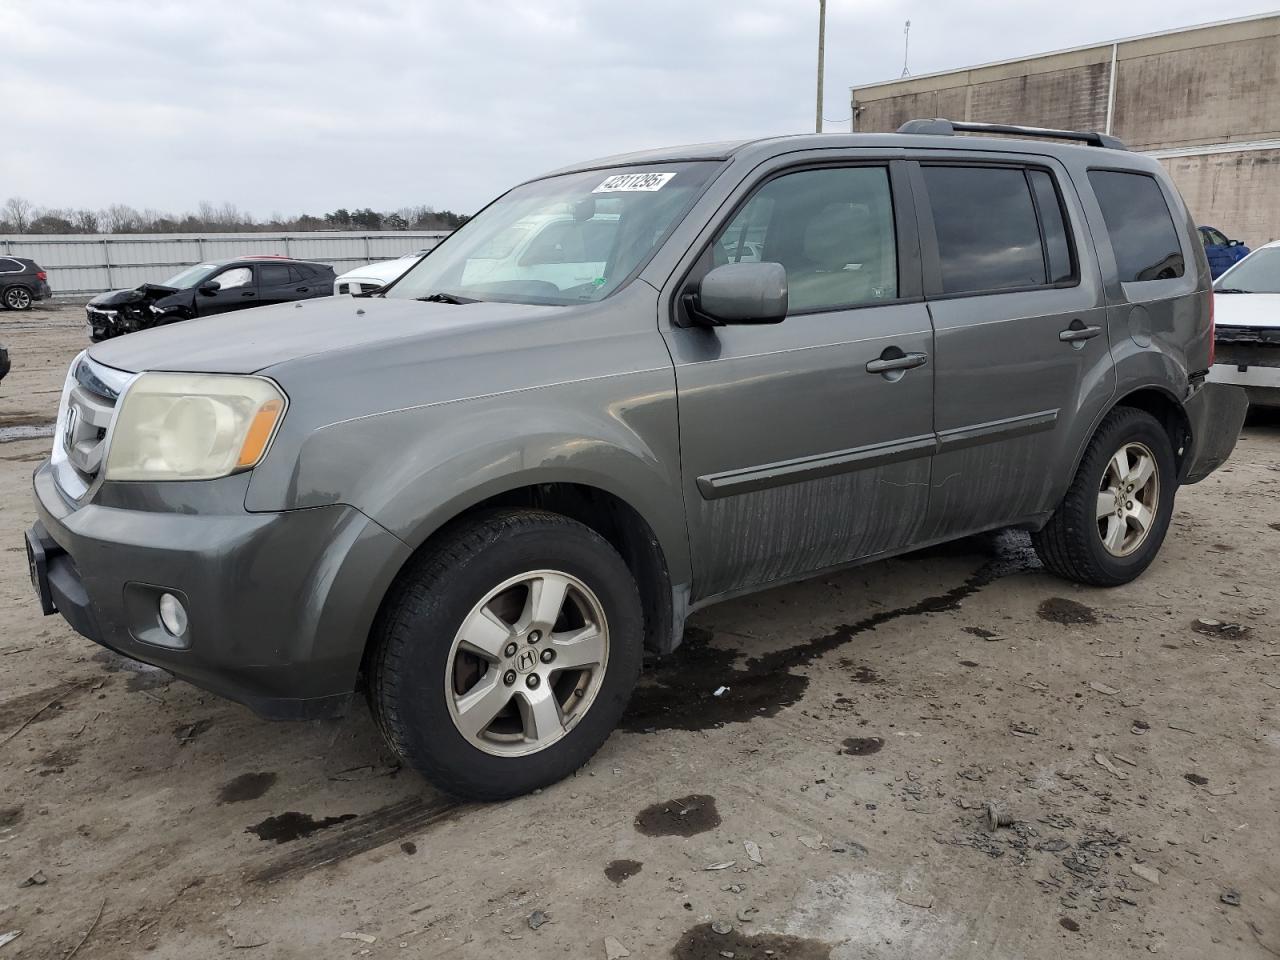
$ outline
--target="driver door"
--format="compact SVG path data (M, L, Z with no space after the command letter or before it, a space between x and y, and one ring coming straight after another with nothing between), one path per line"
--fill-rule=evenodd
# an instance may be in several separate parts
M258 302L256 267L249 265L230 266L209 279L216 281L219 285L219 289L207 293L197 287L195 302L196 314L204 316L255 306Z
M676 369L683 483L694 562L693 601L728 595L903 547L914 541L928 510L933 446L933 330L922 296L916 229L905 168L894 162L848 162L768 173L747 189L677 290L689 292L711 268L726 262L780 262L787 270L790 308L784 322L768 325L691 326L683 316L664 331ZM913 367L884 370L884 360L910 358Z

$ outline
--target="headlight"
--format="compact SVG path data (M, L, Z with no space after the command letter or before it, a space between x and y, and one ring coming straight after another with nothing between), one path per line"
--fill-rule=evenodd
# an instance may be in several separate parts
M105 476L109 480L208 480L254 467L265 455L286 407L286 398L278 386L266 378L248 376L166 373L143 373L126 390L111 433Z

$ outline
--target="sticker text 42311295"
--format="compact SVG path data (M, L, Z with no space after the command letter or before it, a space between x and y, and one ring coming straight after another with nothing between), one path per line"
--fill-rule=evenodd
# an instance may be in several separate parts
M673 172L649 172L647 173L633 173L613 175L607 178L591 192L595 193L616 192L650 192L659 190L677 174Z

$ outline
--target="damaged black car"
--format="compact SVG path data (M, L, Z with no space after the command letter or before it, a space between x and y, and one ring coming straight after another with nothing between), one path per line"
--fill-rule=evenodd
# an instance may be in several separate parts
M145 283L133 289L110 291L91 299L85 308L90 336L94 342L179 321L257 306L328 296L332 294L335 272L329 265L274 256L252 256L226 260L205 262L185 268L161 284Z

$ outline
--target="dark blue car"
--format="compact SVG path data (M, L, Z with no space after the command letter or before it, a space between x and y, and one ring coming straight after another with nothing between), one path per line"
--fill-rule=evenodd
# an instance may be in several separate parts
M1241 241L1228 239L1221 231L1209 226L1200 226L1199 230L1211 270L1211 275L1215 279L1237 262L1249 254L1250 248Z

